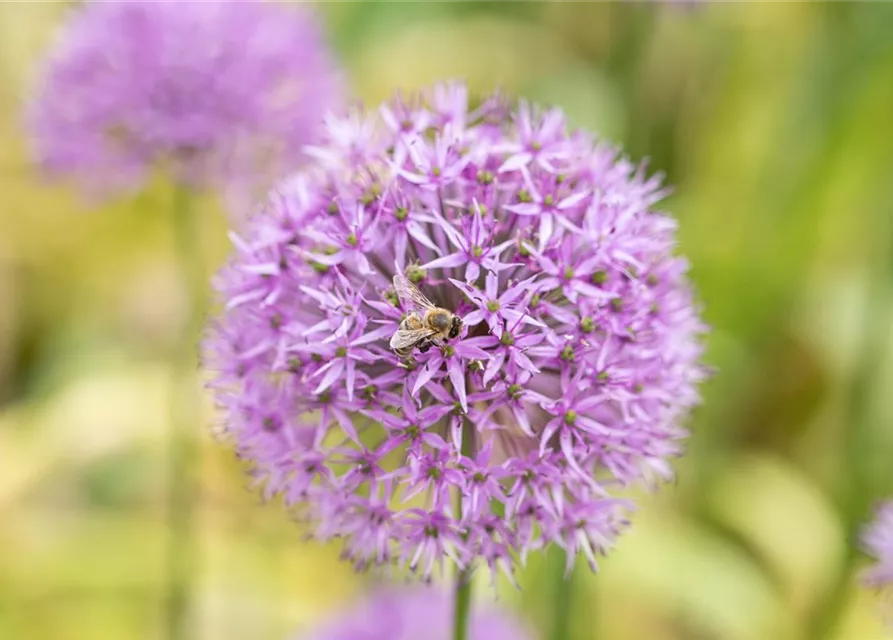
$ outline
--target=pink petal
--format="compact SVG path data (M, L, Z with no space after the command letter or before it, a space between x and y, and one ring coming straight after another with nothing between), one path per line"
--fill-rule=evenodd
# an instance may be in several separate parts
M449 377L453 384L455 393L457 394L464 411L468 412L468 406L465 385L464 371L454 362L449 368Z
M501 173L515 171L528 164L533 157L531 153L527 152L522 152L514 155L507 159L500 167L497 172Z
M462 265L467 259L467 257L459 253L454 253L434 260L419 267L426 270L434 268L450 268Z
M536 203L519 203L517 204L504 206L503 208L518 215L527 216L531 216L539 214L542 212L542 208L540 204Z
M584 191L572 195L565 198L560 201L556 207L560 210L565 210L574 207L590 195L588 191Z
M493 356L492 357L485 370L483 380L484 385L488 385L491 380L495 377L501 368L505 358L505 352L500 352Z
M313 394L318 394L326 390L339 378L343 371L345 365L344 360L340 358L330 363L331 366L316 389L314 389Z
M412 390L412 395L416 396L419 390L431 380L439 367L440 359L438 359L438 367L431 367L431 363L426 364L425 368L420 372Z
M420 225L411 221L407 223L407 231L412 237L425 246L435 251L440 251L439 247L429 238Z

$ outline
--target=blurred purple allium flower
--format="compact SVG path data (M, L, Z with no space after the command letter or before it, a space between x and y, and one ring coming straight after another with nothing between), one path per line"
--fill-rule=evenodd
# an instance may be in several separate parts
M309 633L296 636L291 640L448 640L452 637L452 603L449 594L436 589L418 589L387 589L376 592L347 612ZM473 607L469 622L468 640L528 640L533 637L525 627L502 610L483 607Z
M86 189L102 194L138 185L158 164L164 164L178 181L197 187L253 181L295 165L302 145L317 141L324 113L339 101L340 83L317 21L308 9L263 2L144 2L138 1L91 1L72 16L49 55L36 90L28 104L27 117L37 160L48 173L77 179Z
M319 538L343 537L346 555L360 568L373 564L402 563L426 576L447 556L465 568L482 561L511 575L515 560L553 541L568 551L568 563L581 552L595 569L595 555L608 549L624 524L629 502L611 497L610 489L672 475L669 459L681 453L682 422L699 399L696 387L704 376L699 335L704 331L686 276L687 262L672 255L676 222L651 208L664 195L657 180L584 133L566 133L564 115L556 109L541 111L523 102L513 111L498 95L469 110L464 85L437 86L428 99L396 100L382 107L378 117L362 113L328 121L328 140L310 151L319 161L315 171L299 174L275 193L242 237L232 235L237 254L216 280L226 307L204 344L207 365L218 372L213 385L226 414L223 426L268 496L280 494L316 527ZM399 304L391 278L401 271L429 298L465 319L459 338L401 361L387 344L408 308Z
M861 540L863 549L866 553L877 559L877 563L863 574L864 581L871 586L880 587L887 587L893 584L893 502L887 502L877 509L874 520L864 528Z

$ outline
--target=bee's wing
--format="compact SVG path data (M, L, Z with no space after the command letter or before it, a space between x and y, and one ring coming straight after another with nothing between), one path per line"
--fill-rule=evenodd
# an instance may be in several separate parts
M436 332L427 328L411 330L400 329L395 332L390 341L390 347L395 350L408 348L413 346L422 340L433 336Z
M403 305L422 313L435 308L437 307L423 295L416 286L409 281L403 274L396 274L393 279L393 285L398 296Z

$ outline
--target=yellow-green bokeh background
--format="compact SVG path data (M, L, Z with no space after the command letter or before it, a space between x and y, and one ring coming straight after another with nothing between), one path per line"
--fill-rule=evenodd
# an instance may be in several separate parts
M686 6L590 3L328 3L321 10L357 97L372 101L446 77L466 77L476 91L498 86L565 108L575 124L593 128L666 172L676 189L668 205L681 221L681 249L689 256L710 324L709 360L720 372L705 388L706 403L693 420L693 436L677 482L644 499L633 528L596 577L577 571L573 639L871 639L884 637L876 593L859 589L853 575L869 561L860 555L845 567L854 521L883 495L893 495L893 411L890 358L893 200L893 5L882 3L745 2ZM137 197L94 208L67 186L45 184L29 165L18 113L41 54L67 9L62 3L0 4L0 415L0 638L12 640L163 639L165 492L170 360L188 304L173 257L168 188L161 179ZM191 585L190 632L195 639L279 639L331 613L370 584L338 561L338 548L306 543L278 505L260 506L229 451L197 424L193 433L200 446L196 571ZM553 565L536 557L519 577L525 590L500 589L500 599L540 630L549 628ZM225 216L214 197L201 201L202 250L210 269L226 256Z

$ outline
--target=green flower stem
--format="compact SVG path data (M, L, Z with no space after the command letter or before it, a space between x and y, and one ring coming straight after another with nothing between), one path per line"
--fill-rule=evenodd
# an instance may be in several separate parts
M455 578L454 607L453 640L468 640L469 617L471 604L471 577L468 570L458 570ZM475 429L473 424L466 418L463 423L462 454L473 459L475 453ZM457 512L461 514L461 494L458 498Z
M457 571L455 590L454 605L454 615L453 640L468 640L468 635L469 618L471 599L471 580L466 570Z
M552 626L550 640L570 640L570 627L574 586L574 567L567 575L564 563L559 561L556 553L556 560L551 568L555 578L553 587Z
M205 279L197 239L197 224L192 205L192 196L188 189L179 185L174 188L171 205L172 223L181 277L188 295L187 321L172 359L172 378L168 468L167 509L169 532L166 561L168 582L165 607L166 637L170 640L186 640L194 635L189 630L189 618L192 581L195 573L196 543L194 516L196 492L197 445L193 430L200 421L200 409L197 388L197 345L200 321L204 303Z
M865 307L858 364L851 383L845 444L846 485L842 511L846 526L845 550L840 560L840 568L831 589L816 611L812 627L812 637L819 638L829 637L838 625L845 610L851 585L857 571L859 531L870 516L871 502L882 497L891 484L890 472L877 470L885 468L878 464L875 418L872 414L874 383L880 377L887 349L889 295L893 290L893 227L885 207L879 207L879 223L870 256L868 301Z

